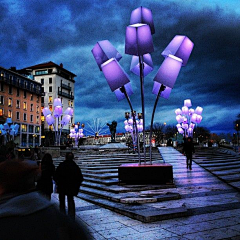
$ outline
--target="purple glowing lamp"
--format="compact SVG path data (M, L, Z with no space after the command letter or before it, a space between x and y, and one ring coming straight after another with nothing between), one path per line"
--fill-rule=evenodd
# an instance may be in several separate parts
M186 66L194 45L193 43L188 37L180 35L176 35L168 45L162 53L162 54L164 57L168 57L170 53L172 55L173 55L178 58L182 59L182 66Z
M181 128L178 128L178 132L181 134L185 133L183 132L185 131Z
M69 107L65 110L64 114L67 115L73 116L73 108Z
M153 52L154 50L151 32L149 25L145 24L138 23L138 24L129 25L126 29L125 44L125 53L131 55L139 56L143 56L145 54Z
M124 99L125 99L125 94L119 89L121 88L119 88L114 91L114 92L118 101L120 101ZM131 96L133 93L130 81L129 83L125 84L124 87L128 96Z
M203 110L203 108L198 106L195 110L195 113L199 115L201 115Z
M169 99L170 95L172 89L166 86L165 90L162 91L160 95L160 97L167 99ZM158 95L158 93L162 84L155 81L154 80L154 85L152 91L153 94Z
M151 10L141 6L141 7L138 8L132 11L130 20L130 24L134 24L141 23L148 24L150 26L151 32L153 35L155 32L155 30L153 21L152 12Z
M62 107L62 103L60 98L55 98L54 101L54 107Z
M143 57L143 75L144 77L148 75L153 69L153 64L152 59L150 54L144 54ZM130 70L135 74L139 76L140 76L140 68L139 57L137 56L132 56L132 58Z
M187 106L183 106L182 109L182 113L186 115L188 115L189 111Z
M61 123L63 126L67 125L70 121L71 120L71 116L69 115L65 115L62 120Z
M190 99L186 99L185 101L184 99L184 106L191 107L192 106L191 101Z
M46 117L49 115L51 115L51 112L49 108L47 107L46 107L42 109L42 112L45 118Z
M46 117L46 121L49 126L53 124L54 124L55 121L52 115L47 115Z
M182 110L179 108L175 110L175 114L177 115L181 115L182 114Z
M60 117L62 114L62 107L60 106L56 106L54 109L54 114L53 112L54 117Z
M183 119L181 115L177 115L176 118L177 122L179 123L183 122Z
M95 59L100 70L100 71L102 70L101 67L102 64L112 58L114 58L118 61L122 58L121 54L117 51L113 45L107 40L102 40L104 41L98 41L92 50L92 53Z
M111 90L112 91L114 91L120 88L126 84L130 82L128 75L127 75L118 62L114 57L103 64L101 66L103 73L108 83Z
M182 65L182 60L174 57L174 56L170 55L172 56L166 57L159 69L154 79L154 81L158 82L170 88L173 88Z

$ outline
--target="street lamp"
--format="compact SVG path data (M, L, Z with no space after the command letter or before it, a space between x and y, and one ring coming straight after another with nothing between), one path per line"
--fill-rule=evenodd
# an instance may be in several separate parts
M78 143L79 139L83 137L84 136L83 129L86 126L83 124L80 125L79 121L77 124L73 124L71 129L70 132L70 137L75 139L75 146L78 146Z
M201 122L202 121L202 117L201 115L203 111L203 108L199 106L194 110L192 107L192 104L190 99L186 99L185 101L184 99L184 105L181 109L179 108L175 110L176 118L176 119L178 123L176 126L178 130L179 133L184 135L185 138L186 136L187 135L193 137L193 133L195 126Z
M5 142L9 142L11 139L14 140L14 137L18 134L19 126L18 124L12 124L12 120L11 118L7 118L5 123L4 124L0 124L1 135L2 134L4 136Z
M140 84L141 94L143 135L144 157L144 163L146 164L145 124L144 82L144 77L153 70L153 65L150 53L154 51L152 36L155 32L151 10L143 7L140 7L132 11L130 21L130 25L126 27L125 44L125 53L133 56L130 69L132 72L140 77ZM185 36L177 35L173 39L162 53L165 58L154 79L153 93L157 95L153 110L150 131L150 142L151 142L153 122L155 112L158 100L160 96L164 98L168 99L171 91L175 83L181 67L186 65L194 45L190 39ZM121 59L120 55L118 52L108 40L98 41L92 50L93 55L100 69L103 73L110 87L111 91L115 93L118 100L119 101L126 98L129 104L133 118L133 127L135 131L138 139L138 132L137 125L132 106L129 96L133 93L131 88L130 81L128 76L121 67L118 61ZM151 155L151 143L150 146L150 164L152 164ZM139 150L139 164L142 164Z
M55 133L55 145L58 146L60 145L61 134L63 127L69 123L73 114L73 109L69 107L65 110L64 115L61 121L59 119L63 114L63 112L61 100L60 98L56 98L55 100L54 98L54 109L53 114L48 107L43 108L42 112L45 118L48 125L50 126L52 125L54 129ZM59 122L60 124L60 130L59 127Z

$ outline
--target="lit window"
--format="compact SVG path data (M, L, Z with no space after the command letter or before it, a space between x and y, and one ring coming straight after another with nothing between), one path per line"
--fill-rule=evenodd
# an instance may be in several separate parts
M0 96L0 104L4 104L4 96Z
M30 100L33 100L33 94L30 95Z
M12 98L8 98L8 106L11 107L12 105Z
M49 110L52 111L52 105L49 105Z
M12 118L12 111L10 110L8 110L8 118Z
M37 106L36 111L38 114L39 112L39 106Z
M41 120L43 123L45 119L44 116L41 116ZM38 117L38 116L37 115L37 117Z
M23 109L26 110L27 110L27 102L23 102Z
M51 96L49 96L49 103L52 103L53 101L53 97Z
M26 124L22 124L21 126L22 132L27 132L27 125Z
M3 116L3 109L0 109L0 116Z
M20 100L17 100L16 103L16 108L20 108Z

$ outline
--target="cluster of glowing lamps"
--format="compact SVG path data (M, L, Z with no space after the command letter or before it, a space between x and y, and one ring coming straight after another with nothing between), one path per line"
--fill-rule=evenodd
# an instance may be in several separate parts
M73 125L73 127L71 128L69 136L75 140L75 146L77 146L78 142L78 140L84 136L83 130L84 126L84 124L81 125L82 128L80 128L80 123Z
M14 137L18 134L19 126L18 124L12 124L12 120L11 118L7 118L5 123L4 124L0 124L0 128L1 134L5 137L5 141L8 142L9 142L11 138L14 139Z
M193 132L196 125L201 123L202 119L202 116L203 108L199 106L195 109L191 108L192 106L191 100L190 99L186 99L185 101L184 99L184 105L181 109L179 108L175 110L176 118L176 119L178 123L176 126L178 130L179 133L184 135L185 137L188 136L193 137Z
M63 110L62 103L60 98L56 98L55 100L54 98L54 102L53 107L54 105L54 110L52 113L51 110L47 107L43 108L42 111L42 112L48 125L53 127L55 134L55 145L60 145L61 134L62 130L65 125L69 124L70 121L72 116L73 116L73 109L69 107L65 110L64 114L65 114L62 119L63 120L59 120L63 114ZM59 127L60 124L60 129Z
M130 69L132 72L140 77L141 100L142 108L143 137L144 157L144 162L146 165L145 122L145 111L144 88L144 77L148 75L153 69L153 63L150 53L154 52L154 49L152 36L155 32L152 15L152 11L144 7L140 7L132 11L130 19L130 25L126 27L125 44L125 53L133 56L132 59ZM194 45L192 41L188 37L181 35L176 35L164 50L162 53L164 60L153 80L154 82L152 93L156 95L156 99L153 109L150 130L150 142L151 142L154 115L159 97L168 99L173 88L179 73L182 66L186 66ZM122 56L108 40L103 40L97 42L93 48L92 53L99 68L103 73L111 90L115 94L118 101L120 101L126 98L130 107L134 123L133 132L138 137L138 129L132 105L129 96L133 95L133 92L128 74L124 70L119 63ZM138 143L138 148L139 164L141 164L141 157L139 145L139 140ZM150 164L152 164L152 145L150 144Z

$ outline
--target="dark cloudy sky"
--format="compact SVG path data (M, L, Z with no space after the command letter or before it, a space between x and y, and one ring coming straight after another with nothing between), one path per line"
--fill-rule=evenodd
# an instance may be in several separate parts
M75 116L76 121L86 122L99 117L103 123L118 120L118 131L123 130L124 112L130 110L126 100L118 102L109 87L103 75L99 70L92 55L91 50L97 41L108 39L118 50L123 56L120 63L130 77L134 92L131 98L134 108L137 112L141 112L139 78L130 72L131 56L124 54L126 27L129 23L131 11L140 6L146 7L152 10L156 32L153 36L154 48L152 55L155 70L145 78L146 117L146 125L150 125L150 118L155 98L151 92L153 84L153 79L163 60L161 53L175 35L186 35L193 41L195 45L187 66L182 68L169 100L160 98L156 112L155 122L171 124L176 124L174 109L182 106L184 99L190 98L194 108L200 106L204 108L201 125L216 133L233 132L233 122L240 111L240 7L239 0L146 0L142 1L114 0L105 1L95 0L0 0L1 5L0 18L0 42L1 50L0 65L6 68L15 66L19 69L43 62L52 61L58 64L63 63L64 67L77 75L75 89Z

